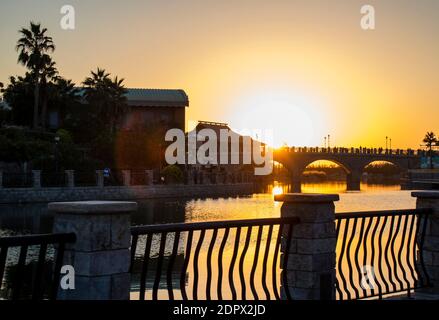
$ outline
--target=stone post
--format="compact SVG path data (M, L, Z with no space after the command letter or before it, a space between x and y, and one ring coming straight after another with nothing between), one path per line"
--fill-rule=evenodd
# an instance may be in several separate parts
M74 170L65 170L66 182L66 186L69 188L73 188L75 187L74 176Z
M361 179L361 173L357 172L352 172L347 174L347 190L350 191L360 191Z
M421 256L423 257L426 270L433 288L426 289L431 292L439 295L439 191L419 191L417 192L412 192L412 196L417 198L416 205L416 209L430 208L434 211L429 217L426 228L424 242L422 250L422 256L420 251L417 257ZM420 226L422 229L422 222Z
M296 193L301 193L301 182L302 172L298 169L294 168L292 169L291 178L291 187L293 192Z
M281 271L287 273L287 284L282 283L282 293L285 298L285 290L289 290L292 298L300 300L335 300L335 277L336 255L335 209L334 202L339 200L339 196L335 194L306 194L295 193L275 196L275 201L282 201L281 217L300 217L300 224L294 225L290 245L289 252L285 252L286 248L285 244L286 238L283 239L282 254L282 259L288 258L286 268Z
M32 170L33 188L41 188L41 170Z
M137 203L133 202L99 201L84 201L82 202L67 202L49 203L48 207L50 211L54 212L54 223L53 232L58 233L72 232L76 234L76 242L66 246L64 265L72 265L75 272L75 289L69 290L59 289L58 298L68 300L128 300L130 291L130 242L131 238L130 227L130 214L137 209Z
M97 187L103 188L104 186L104 175L103 170L96 170L96 183Z
M146 185L152 185L153 183L153 170L145 170L146 180Z
M122 182L124 186L130 186L131 184L131 171L129 170L122 170Z

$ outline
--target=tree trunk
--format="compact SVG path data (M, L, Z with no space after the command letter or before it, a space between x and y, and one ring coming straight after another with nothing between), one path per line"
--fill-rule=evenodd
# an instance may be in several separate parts
M46 128L47 110L48 97L47 96L47 88L45 88L46 93L45 94L43 89L43 93L42 106L41 118L41 122L40 122L43 129L44 131Z
M39 108L39 79L37 76L36 79L34 90L34 101L33 120L33 128L36 129L38 128L38 124L39 116L38 118Z

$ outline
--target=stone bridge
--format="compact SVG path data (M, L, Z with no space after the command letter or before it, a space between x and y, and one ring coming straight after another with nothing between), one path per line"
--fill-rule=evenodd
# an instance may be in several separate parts
M353 191L360 190L360 186L361 178L364 168L371 163L377 161L385 161L393 164L400 168L402 172L420 167L420 158L425 155L425 151L421 150L389 150L377 149L355 148L294 148L284 147L273 152L273 159L283 165L291 173L292 192L301 192L301 177L303 172L307 166L316 161L325 160L333 162L339 165L345 170L347 178L347 190Z

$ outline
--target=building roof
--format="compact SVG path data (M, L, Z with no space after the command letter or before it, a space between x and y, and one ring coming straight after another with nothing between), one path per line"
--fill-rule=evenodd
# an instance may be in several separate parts
M189 106L189 100L187 95L184 90L178 89L147 89L131 88L127 88L127 95L128 105L133 106L161 107L184 107Z
M128 106L151 107L185 107L189 106L189 100L187 95L184 90L180 89L154 89L132 88L126 88L127 92L126 94ZM81 95L84 93L84 88L78 88Z

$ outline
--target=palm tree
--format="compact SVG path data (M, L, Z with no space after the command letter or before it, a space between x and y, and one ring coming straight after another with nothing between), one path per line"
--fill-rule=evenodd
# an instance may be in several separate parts
M58 71L55 66L55 62L50 60L43 68L41 72L40 88L41 90L41 102L42 106L40 123L42 128L45 129L46 127L47 114L47 110L48 100L54 95L53 84L52 80L55 81L58 75Z
M105 69L97 68L97 72L91 71L91 76L86 78L83 83L85 87L85 97L89 104L95 108L99 118L105 123L109 124L110 132L114 133L118 121L123 115L126 112L127 108L126 90L123 84L124 79L119 79L117 76L113 79L109 78L111 74L106 72Z
M18 62L27 67L30 71L33 77L34 85L34 99L33 122L33 127L37 129L38 125L39 99L40 87L40 82L42 78L45 67L50 66L51 60L49 53L54 51L55 47L52 38L46 35L47 29L40 26L42 25L31 22L30 25L30 29L23 28L19 31L22 37L17 41L16 49L19 53Z
M433 133L435 132L427 132L423 140L428 149L428 152L430 160L430 168L433 169L433 154L432 149L434 145L437 145L438 141L436 135Z
M49 91L50 91L51 102L56 106L60 114L61 119L65 120L68 112L73 110L70 108L74 106L81 101L80 100L79 90L72 81L64 78L60 76L54 77L53 83L51 83Z

